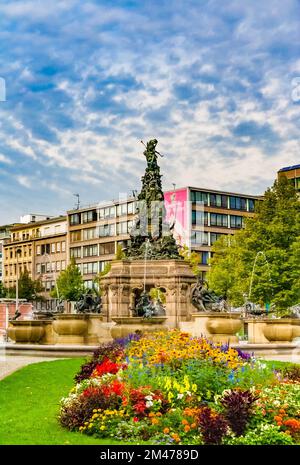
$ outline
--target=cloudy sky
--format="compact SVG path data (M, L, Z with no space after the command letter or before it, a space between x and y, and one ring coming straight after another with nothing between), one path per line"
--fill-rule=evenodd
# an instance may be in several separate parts
M79 193L83 204L115 198L140 186L140 179L145 163L141 141L156 137L159 141L158 149L165 155L161 162L164 187L190 185L255 194L260 193L273 182L276 171L283 166L300 163L299 137L300 103L293 81L300 76L300 0L236 0L113 0L21 0L0 0L0 76L6 82L6 101L0 101L0 223L17 220L19 215L27 212L60 214L74 206L74 193Z

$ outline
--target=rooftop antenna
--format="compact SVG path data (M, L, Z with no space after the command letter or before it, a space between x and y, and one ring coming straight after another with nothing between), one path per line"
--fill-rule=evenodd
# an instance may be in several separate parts
M76 209L78 210L80 207L80 195L78 194L72 194L77 198L77 202Z

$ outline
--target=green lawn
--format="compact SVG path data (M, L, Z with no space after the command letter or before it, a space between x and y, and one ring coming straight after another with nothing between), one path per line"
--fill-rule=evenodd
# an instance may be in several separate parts
M110 440L102 440L94 438L75 432L69 432L61 427L57 419L59 408L59 401L62 396L67 395L74 383L73 378L84 359L69 359L49 362L44 362L28 365L0 381L0 445L42 444L60 445L65 444L119 444Z

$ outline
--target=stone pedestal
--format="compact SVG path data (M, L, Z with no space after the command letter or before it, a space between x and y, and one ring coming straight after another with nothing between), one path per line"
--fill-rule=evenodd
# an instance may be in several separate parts
M248 319L244 321L247 325L248 331L248 343L253 344L262 344L267 343L269 342L267 338L265 336L263 331L265 324L265 320L263 319Z
M196 280L189 265L184 260L147 260L145 269L145 262L141 260L112 261L110 272L102 278L101 283L103 291L102 296L103 309L102 313L105 321L110 321L116 317L125 317L132 316L132 310L134 306L134 294L136 290L142 291L144 287L144 276L146 276L146 287L157 287L161 288L165 291L166 299L165 307L166 309L167 324L169 328L179 327L179 321L191 321L191 316L195 309L191 303L191 286Z
M106 322L103 322L103 316L99 314L88 314L87 325L88 325L87 329L87 333L85 339L85 344L90 345L96 345L107 342L111 340L111 335L110 333L112 325Z

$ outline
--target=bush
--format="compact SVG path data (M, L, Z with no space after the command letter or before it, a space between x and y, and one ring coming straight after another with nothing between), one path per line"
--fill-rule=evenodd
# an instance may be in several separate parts
M225 409L225 417L229 424L232 430L237 436L241 436L245 431L247 423L252 412L251 411L253 403L259 398L253 394L249 390L243 391L239 389L235 390L231 390L226 392L221 400L221 404Z

